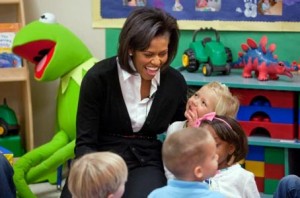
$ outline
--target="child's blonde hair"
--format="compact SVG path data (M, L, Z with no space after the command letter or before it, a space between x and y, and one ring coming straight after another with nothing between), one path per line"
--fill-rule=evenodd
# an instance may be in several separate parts
M221 83L217 81L213 81L203 86L202 88L207 88L207 91L209 91L215 95L217 99L217 103L215 109L216 114L219 115L223 115L235 118L239 108L240 103L239 102L238 98L231 93L229 89L226 85Z
M96 152L94 153L90 153L83 156L76 160L72 164L69 175L68 184L69 189L73 197L78 198L84 197L95 198L103 198L117 191L120 186L124 184L127 180L128 172L126 164L124 160L118 155L114 153L110 152Z
M206 154L205 150L208 140L213 138L208 130L204 128L195 128L187 127L189 128L184 128L177 132L172 134L164 141L162 151L163 161L167 169L177 178L185 178L186 175L190 175L194 170L194 169L200 162L200 164L205 160Z

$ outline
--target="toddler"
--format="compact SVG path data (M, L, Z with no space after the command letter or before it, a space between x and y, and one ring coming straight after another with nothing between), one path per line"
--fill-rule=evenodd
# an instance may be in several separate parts
M175 175L176 179L169 179L166 186L156 189L149 194L148 198L181 198L185 197L189 198L210 197L218 198L225 197L220 194L209 190L207 183L202 181L215 175L218 167L218 156L216 153L216 144L210 132L205 128L192 128L190 127L180 130L180 132L171 134L163 143L162 153L163 161L167 168Z
M74 161L70 170L68 182L68 186L73 198L87 197L92 198L121 198L124 192L124 187L127 180L128 172L126 164L124 160L118 155L111 152L95 152L93 153L86 154Z
M215 112L219 115L224 115L232 117L236 116L239 106L239 101L237 97L232 95L229 89L226 85L216 81L213 81L203 86L190 97L187 102L186 106L186 110L184 114L187 119L186 121L179 121L172 123L169 127L167 131L167 136L176 131L185 127L185 126L194 127L197 121L197 119L210 112Z
M216 143L217 148L218 160L218 173L213 177L208 180L209 185L211 190L218 191L223 194L228 198L256 198L260 197L260 195L255 182L254 174L242 168L238 162L242 160L246 157L248 150L248 146L247 137L245 133L239 123L234 119L228 116L213 116L214 113L210 113L210 116L205 115L204 117L208 117L208 119L199 120L199 125L209 130L214 138Z

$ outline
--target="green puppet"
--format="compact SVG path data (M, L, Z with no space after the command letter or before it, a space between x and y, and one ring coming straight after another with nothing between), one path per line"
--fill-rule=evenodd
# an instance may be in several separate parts
M58 167L74 157L74 153L76 130L76 119L77 107L80 89L81 81L85 74L98 60L92 56L89 50L81 40L65 27L55 22L55 15L48 13L41 15L39 20L31 23L22 28L16 35L13 44L13 52L25 59L35 64L34 76L37 81L52 81L60 78L60 83L58 91L57 102L56 129L55 134L49 142L38 147L28 152L19 159L14 165L14 181L17 189L18 197L23 197L30 198L35 196L27 185L41 180L51 174L55 173Z

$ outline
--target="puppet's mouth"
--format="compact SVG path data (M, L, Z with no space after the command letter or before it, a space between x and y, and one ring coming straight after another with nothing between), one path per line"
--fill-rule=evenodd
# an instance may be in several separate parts
M13 48L13 52L18 55L27 60L35 64L35 76L37 79L41 79L43 75L46 68L47 68L48 64L52 58L54 52L55 46L56 43L52 41L48 40L41 40L37 41L29 42L23 45L16 46Z

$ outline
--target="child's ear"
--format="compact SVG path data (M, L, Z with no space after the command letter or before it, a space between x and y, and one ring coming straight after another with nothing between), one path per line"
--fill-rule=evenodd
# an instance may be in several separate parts
M107 198L114 198L114 194L109 194Z
M235 145L231 144L229 146L228 154L231 155L235 152L236 148L235 149Z
M233 155L236 149L234 145L232 143L231 145L230 143L229 148L228 154L230 158L228 160L227 165L230 166L234 163L235 159L235 156Z
M196 166L194 170L194 174L196 178L200 178L199 179L203 177L203 171L201 166Z

